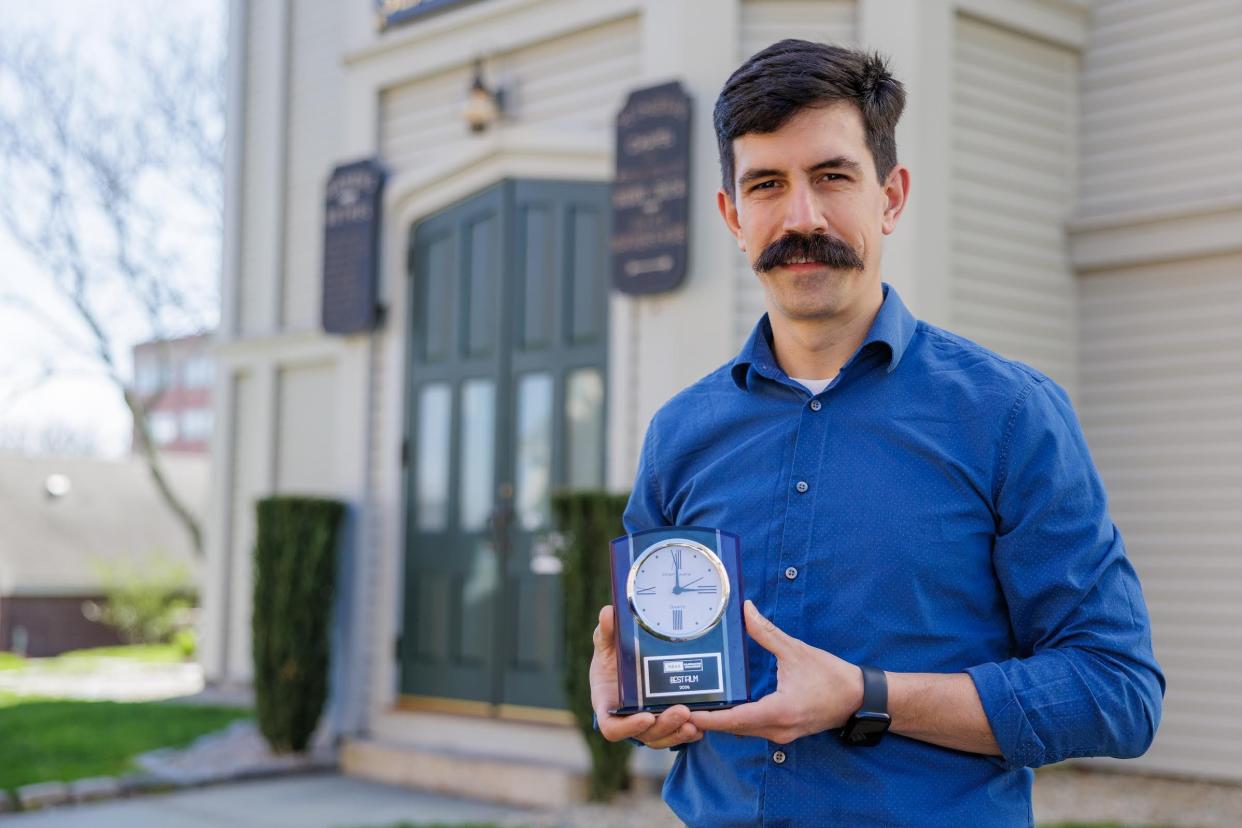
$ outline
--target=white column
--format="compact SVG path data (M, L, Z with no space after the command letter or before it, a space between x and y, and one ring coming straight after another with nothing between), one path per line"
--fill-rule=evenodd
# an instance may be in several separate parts
M202 590L202 618L199 627L199 658L209 682L223 679L226 672L230 596L228 592L231 566L230 517L231 512L233 377L218 361L213 388L213 432L211 442L212 472L209 509L204 526L204 549L206 557ZM228 127L226 131L224 195L225 214L222 237L220 291L220 321L215 337L215 345L235 339L239 328L237 300L240 276L240 246L243 222L242 160L245 144L246 55L248 6L246 0L230 0L228 8L228 74L227 101Z
M861 47L876 50L890 57L890 67L907 91L907 105L897 131L898 159L911 169L911 198L894 234L884 239L883 279L895 286L916 316L938 325L948 324L950 280L952 58L954 46L953 8L949 0L858 0L858 34Z
M736 246L717 213L714 200L720 177L716 143L711 118L714 103L722 85L737 65L738 0L645 0L642 14L642 77L635 80L636 88L678 79L692 99L688 272L682 284L671 292L637 298L611 293L609 445L609 484L618 489L631 487L643 432L654 411L670 397L732 356L735 297Z

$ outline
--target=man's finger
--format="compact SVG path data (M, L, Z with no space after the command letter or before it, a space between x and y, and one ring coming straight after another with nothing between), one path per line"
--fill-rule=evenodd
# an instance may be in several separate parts
M614 716L609 714L604 710L596 710L597 721L601 734L610 741L617 741L628 738L637 737L652 727L656 721L655 715L649 712L639 713L628 716Z
M694 711L691 715L691 723L701 731L721 731L745 736L754 735L771 724L763 700L757 702L743 704L727 710L709 711Z
M635 737L650 745L654 742L666 739L677 733L679 729L689 721L691 711L684 705L676 705L661 712L650 727Z
M673 735L661 740L646 742L647 746L654 749L662 749L672 747L676 745L694 742L701 740L704 734L689 722L685 722Z
M798 641L781 630L771 621L762 615L749 598L744 604L744 609L746 628L751 638L767 650L779 658L791 652Z

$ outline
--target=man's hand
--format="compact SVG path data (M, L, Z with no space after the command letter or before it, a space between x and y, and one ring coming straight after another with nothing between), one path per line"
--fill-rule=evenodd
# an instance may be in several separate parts
M786 744L806 735L842 726L861 705L863 694L862 672L859 667L787 635L759 613L751 601L747 600L744 605L747 631L753 639L777 658L777 690L757 701L721 711L696 711L690 714L690 722L700 730L723 731L745 736L756 736L781 744Z
M601 608L598 624L593 633L594 653L589 672L592 704L601 734L611 742L633 737L652 748L665 748L702 739L703 733L690 722L690 710L684 705L674 705L657 715L647 712L624 716L615 716L608 713L619 705L618 690L617 655L614 641L614 614L612 605Z

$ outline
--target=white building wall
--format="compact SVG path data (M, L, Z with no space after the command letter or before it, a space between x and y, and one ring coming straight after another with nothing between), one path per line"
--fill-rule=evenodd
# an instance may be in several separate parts
M1111 512L1125 539L1128 555L1139 573L1152 617L1154 651L1168 679L1162 725L1150 752L1128 764L1137 769L1195 774L1242 780L1242 566L1242 328L1242 253L1096 271L1082 280L1083 421L1088 441L1109 493Z
M1242 780L1242 615L1237 607L1242 584L1242 342L1237 320L1242 317L1242 6L1235 2L1096 2L1083 71L1082 183L1070 236L1074 262L1080 274L1081 315L1082 417L1089 444L1110 494L1110 507L1141 579L1152 616L1154 649L1168 679L1162 725L1148 754L1125 765L1131 769Z
M287 0L272 2L249 2L245 7L247 36L245 45L247 70L244 89L243 142L241 209L242 215L241 252L237 314L240 332L253 335L272 333L275 326L278 275L282 267L281 224L284 207L284 182L285 154L284 136L287 32Z
M217 387L227 421L217 432L213 448L221 468L206 539L212 558L205 596L204 653L208 678L220 681L247 681L251 678L250 620L255 500L273 493L309 493L340 496L356 506L362 494L348 459L360 454L343 447L360 415L350 412L349 378L336 367L349 354L349 344L319 334L323 184L337 158L339 130L332 114L340 108L343 39L336 21L344 8L331 0L238 0L231 8L245 20L235 45L244 52L243 75L231 91L238 120L229 136L230 153L241 151L235 197L225 221L234 222L235 259L226 260L224 294L228 303L217 339Z
M507 128L535 128L593 134L602 137L611 132L612 122L638 72L638 18L628 17L489 57L484 66L485 80L504 89ZM460 65L386 89L381 96L380 133L381 156L395 173L425 168L460 149L471 137L459 114L473 75L472 54L466 52Z
M1234 0L1157 0L1150 2L1103 0L1094 3L1091 36L1083 73L1083 145L1082 185L1078 211L1079 220L1143 219L1218 206L1235 206L1242 198L1242 166L1238 155L1242 142L1242 5Z
M857 38L857 10L854 0L741 0L736 66L768 46L785 38L797 38L848 46L855 45ZM733 344L739 350L766 309L762 284L749 266L747 258L735 249L735 296ZM711 108L715 101L713 96L703 104Z
M959 14L954 34L952 137L951 310L948 328L1006 356L1026 362L1060 382L1073 397L1078 386L1076 285L1064 230L1072 208L1077 167L1078 58L1075 51L993 23Z
M284 270L280 285L281 329L295 331L314 331L320 327L322 266L324 185L334 165L351 159L341 158L339 120L344 89L342 68L339 58L342 48L341 17L356 10L352 5L322 0L292 0L288 24L291 44L289 59L285 205Z
M405 246L412 224L504 176L608 179L612 165L612 118L629 89L679 78L694 98L691 272L680 291L655 298L610 298L608 485L628 489L647 420L669 396L732 356L763 310L762 290L717 217L712 198L720 180L710 114L719 87L742 59L781 37L796 36L881 48L913 95L898 138L914 173L913 199L897 235L886 240L885 273L920 315L1046 371L1073 392L1121 528L1151 602L1158 655L1171 676L1166 721L1150 756L1126 766L1236 777L1240 647L1227 626L1239 577L1236 514L1242 446L1238 339L1228 321L1238 318L1242 244L1242 8L1232 2L1099 2L1088 29L1083 0L486 0L377 34L366 11L325 0L234 0L246 17L246 71L238 107L244 116L235 271L227 267L219 403L228 413L217 443L226 462L207 542L229 559L214 565L213 582L232 584L229 599L207 597L229 624L218 678L249 676L249 593L254 497L313 486L346 498L359 513L350 687L365 703L353 724L377 721L396 695L392 648L400 617ZM390 165L380 287L390 313L375 337L328 338L318 333L322 186L331 164L374 154ZM507 123L481 136L469 136L458 117L475 55L485 56L485 74L510 94ZM703 330L690 349L671 331L687 318ZM1227 711L1209 723L1199 710ZM330 412L308 426L309 412Z

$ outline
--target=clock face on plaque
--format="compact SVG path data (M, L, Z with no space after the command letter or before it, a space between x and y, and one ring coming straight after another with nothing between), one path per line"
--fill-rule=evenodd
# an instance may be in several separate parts
M654 544L643 551L631 566L627 582L627 598L634 615L640 626L655 637L670 641L686 641L702 636L719 623L729 599L730 587L728 576L721 560L705 546L687 539L671 539Z

